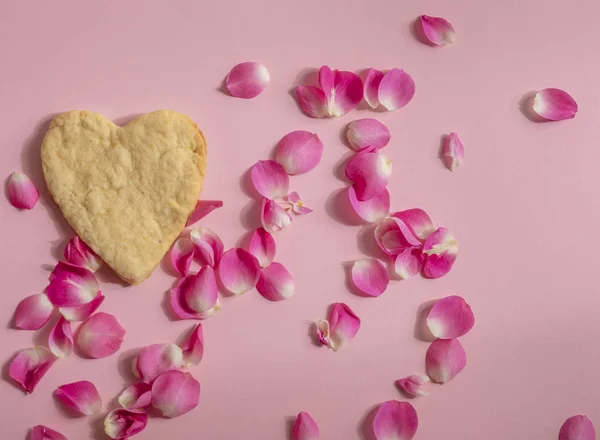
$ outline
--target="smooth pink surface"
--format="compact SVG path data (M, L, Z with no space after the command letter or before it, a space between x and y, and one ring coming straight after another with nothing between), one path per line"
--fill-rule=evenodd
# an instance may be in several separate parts
M295 275L296 295L275 305L252 291L240 297L221 298L222 311L203 323L207 350L200 366L189 369L203 385L199 408L176 420L152 419L136 440L245 438L284 439L297 412L307 411L318 421L322 439L366 440L375 404L401 398L393 383L398 377L423 370L427 343L415 338L416 314L423 303L450 294L461 294L477 312L477 326L460 340L469 355L469 366L453 380L413 403L419 415L418 439L555 439L565 418L584 413L600 423L598 290L597 246L590 244L590 231L600 223L600 130L600 64L597 60L600 4L592 1L572 3L557 0L492 2L425 0L410 3L393 0L213 1L174 0L160 5L146 0L34 2L7 1L0 15L0 113L2 117L0 177L19 169L32 176L42 195L34 211L20 212L0 198L1 250L3 292L0 296L0 360L3 364L16 350L33 346L31 332L7 329L19 300L46 287L48 272L73 234L48 199L39 168L39 142L51 116L73 108L93 109L121 123L140 113L167 107L190 115L204 131L210 152L202 199L224 200L224 206L200 222L217 232L229 250L244 232L258 227L254 201L240 188L240 178L257 160L266 159L284 134L301 129L317 133L325 146L321 164L310 174L292 177L292 186L315 212L299 218L277 235L278 259ZM343 263L363 257L356 240L362 229L338 213L336 202L346 197L346 184L335 171L348 151L339 134L351 120L371 116L384 122L395 135L386 151L395 164L389 187L393 211L420 206L459 240L461 253L453 270L443 279L392 282L381 298L363 298L347 291ZM56 386L84 378L93 382L108 403L133 380L125 377L135 349L158 342L176 341L190 326L190 321L170 322L160 304L176 280L159 266L151 278L138 286L125 287L104 268L97 272L105 299L99 310L114 314L128 331L119 353L97 361L72 356L53 365L30 397L6 381L0 381L0 423L5 439L25 439L29 427L43 423L72 439L90 439L90 419L67 419L51 401ZM411 73L419 88L411 103L397 112L354 111L341 118L318 120L303 115L289 91L323 63L345 70L400 67ZM328 305L345 301L362 319L360 334L344 349L337 353L311 343L308 322L325 315ZM574 120L551 123L531 123L518 108L525 93L556 86L576 97L580 110ZM271 73L271 84L258 99L234 99L217 90L231 66L249 59L261 60ZM413 36L413 22L422 14L449 17L460 36L455 45L438 50L421 43ZM447 172L438 157L443 134L456 130L469 148L468 164L455 173ZM548 38L558 28L561 38Z

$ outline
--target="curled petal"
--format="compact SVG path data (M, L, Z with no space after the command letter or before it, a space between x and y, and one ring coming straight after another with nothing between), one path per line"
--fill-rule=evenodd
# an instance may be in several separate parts
M118 397L118 401L121 406L126 409L139 409L147 407L151 404L151 385L144 382L138 382L127 387Z
M171 343L160 343L144 347L137 356L137 360L135 364L138 375L143 382L150 383L160 375L167 371L180 369L183 365L183 353L180 347Z
M99 288L97 280L92 272L85 268L62 262L58 262L50 276L50 283L47 288L46 293L50 301L56 306L61 307L77 306L88 303L94 299L99 292Z
M94 384L88 381L80 381L78 382L70 383L58 387L55 393L57 399L63 404L75 412L85 415L91 415L98 414L102 409L102 403L101 398Z
M338 117L343 115L356 108L362 99L363 95L363 85L359 76L352 72L334 70L334 89L328 103L328 111L330 116Z
M430 378L426 375L422 374L414 374L398 380L396 381L396 385L400 388L402 392L411 396L426 396L430 393L422 389L422 386L430 382Z
M562 90L554 88L547 88L536 93L533 103L533 110L540 116L545 119L554 121L570 119L573 119L578 110L578 106L574 99L566 92Z
M23 299L17 306L14 314L15 324L17 328L25 330L37 330L44 326L48 321L53 311L53 305L44 293L31 295Z
M222 242L215 232L205 227L200 227L193 229L190 233L190 237L195 249L194 257L201 263L216 268L222 256L224 247Z
M446 137L444 141L443 154L447 168L453 171L461 165L464 159L464 147L457 134L453 132Z
M391 138L391 133L388 127L376 119L368 118L353 121L347 126L346 135L348 142L353 149L357 151L361 151L368 147L372 147L376 151L386 146L389 142Z
M152 406L161 411L163 416L168 418L172 418L180 416L194 409L199 404L200 390L200 384L191 374L178 371L168 371L156 378L152 385Z
M451 339L460 337L466 334L475 325L475 318L471 308L462 297L454 295L439 299L431 309L427 318L427 325L433 336L442 339Z
M97 271L101 267L102 263L100 259L77 235L70 239L65 248L64 253L65 260L74 265L84 267L93 272Z
M77 336L77 344L80 350L86 355L92 358L101 358L109 356L119 350L124 339L125 330L113 315L107 313L99 312L89 317L79 328Z
M418 248L422 245L419 240L404 222L394 217L388 217L381 222L374 230L375 239L382 251L388 255L388 256L395 257L407 248Z
M353 182L357 198L362 201L371 199L381 193L387 186L392 173L392 163L390 159L382 153L376 152L362 152L357 154L348 161L345 171L346 177Z
M19 384L26 393L32 393L39 382L56 360L56 357L48 350L40 345L35 347L20 351L12 361L9 367L9 376Z
M355 261L352 270L352 279L354 284L364 293L370 296L376 297L381 295L386 290L389 283L389 276L386 268L380 261L373 258L365 258Z
M49 335L48 346L51 352L58 358L66 358L72 353L73 347L73 336L70 322L63 317L61 317L52 329Z
M436 229L433 222L427 213L424 210L417 208L396 212L390 215L400 220L409 227L412 233L422 241L426 240Z
M297 215L304 215L313 212L313 210L305 206L298 193L296 192L292 192L286 196L286 200L291 206L292 211Z
M289 213L275 202L265 198L262 203L261 214L261 222L264 229L271 233L277 232L288 227L292 220L292 218Z
M218 288L215 273L213 268L209 266L203 266L196 274L187 276L175 287L181 289L184 296L186 305L195 312L202 314L213 308L217 304L218 298Z
M170 290L169 295L170 305L173 312L178 319L206 319L213 315L220 310L221 307L218 298L217 298L213 307L203 312L197 312L190 307L187 303L186 296L186 292L189 290L188 287L193 276L189 276L179 280L176 286Z
M447 274L451 269L457 257L458 251L458 244L456 240L445 227L440 227L428 237L423 246L423 252L426 256L422 274L428 278L439 278Z
M454 43L454 37L455 31L452 25L446 20L443 18L424 15L419 17L425 35L428 40L435 45L439 46L443 46Z
M365 221L372 223L382 220L389 214L390 206L390 196L389 191L385 188L377 195L367 200L358 200L354 186L350 186L348 189L348 196L351 204L357 214Z
M227 76L225 82L226 88L231 96L246 99L250 99L256 97L264 91L268 85L270 80L270 75L266 67L259 63L255 62L244 62L234 66Z
M300 412L297 416L296 421L293 428L291 440L319 440L320 436L319 429L317 424L313 418L306 412Z
M458 339L436 339L429 347L426 354L426 363L427 373L433 381L441 384L449 382L451 380L463 370L467 363L466 353Z
M113 439L126 439L137 434L146 428L148 417L145 412L137 411L133 411L125 409L115 409L108 413L104 421L104 429L106 434Z
M195 248L191 240L184 237L182 237L176 240L171 250L171 262L173 267L180 276L184 276L188 275L194 256L194 250Z
M261 267L266 267L273 261L276 251L276 243L272 235L263 228L257 228L252 234L249 243L249 252L257 258Z
M284 167L276 161L270 160L266 160L264 161L259 161L252 166L251 173L251 180L258 193L267 198L272 200L281 198L288 194L289 188L289 177Z
M281 263L274 262L262 270L256 286L257 291L265 298L272 301L277 301L287 299L293 295L295 290L295 285L293 277L289 272Z
M595 440L596 436L594 426L591 420L585 415L575 415L567 419L561 427L559 434L559 440Z
M205 217L213 211L223 206L223 201L217 200L198 200L194 210L187 220L186 227L192 226L193 225Z
M420 249L410 248L405 248L399 252L395 259L394 268L395 272L400 278L405 279L418 274L421 271L423 262L423 256Z
M329 321L321 319L316 322L316 332L320 343L329 347L330 343L330 338L331 334L330 330Z
M293 175L302 174L310 171L318 165L322 157L323 151L323 144L316 134L302 130L298 130L287 134L281 139L276 148L275 153L275 160L282 165L287 173Z
M376 440L411 440L415 435L418 428L418 418L415 408L409 403L392 400L383 403L378 409L373 420L373 428Z
M183 343L181 347L183 356L183 366L187 367L191 365L198 365L203 357L204 349L203 328L200 322L194 329L187 339Z
M41 425L37 425L32 428L29 440L68 440L67 437L60 433L45 426Z
M364 98L367 103L372 109L376 109L380 104L378 95L379 91L379 86L384 75L382 72L373 68L369 68L364 80Z
M305 114L313 118L323 118L329 116L328 104L328 100L323 90L313 86L298 86L296 89L296 94L300 107Z
M360 328L360 319L345 303L334 303L329 314L328 325L329 334L326 333L327 325L323 324L318 326L320 338L323 335L323 340L327 340L327 345L335 351L342 349L356 336Z
M100 291L97 296L91 301L85 304L79 306L67 307L60 307L59 311L66 320L73 321L84 321L94 313L104 301L105 297Z
M226 289L232 293L239 295L253 289L256 285L260 276L260 265L256 257L241 248L232 248L223 255L219 268L219 274L221 281Z
M379 101L387 110L391 111L399 109L408 104L412 99L415 93L415 83L413 79L408 73L401 69L392 69L386 73L380 83L378 93Z
M7 184L7 189L9 201L13 206L19 209L24 209L31 210L37 202L39 198L39 193L35 185L28 176L20 172L13 172L8 179Z

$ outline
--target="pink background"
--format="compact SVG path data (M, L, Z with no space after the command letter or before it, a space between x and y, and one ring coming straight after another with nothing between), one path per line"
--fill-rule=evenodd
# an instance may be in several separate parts
M290 130L314 130L326 145L321 165L310 174L292 178L292 185L315 210L278 235L278 260L286 265L296 278L297 294L286 302L270 303L253 290L242 297L224 298L222 311L205 322L206 358L192 372L203 384L200 407L177 420L151 419L141 439L285 439L291 417L301 410L309 411L319 423L323 439L370 439L369 415L379 402L402 398L393 380L423 369L427 344L414 335L420 305L447 294L464 295L476 312L477 327L461 340L470 358L466 370L448 385L432 387L431 396L413 400L420 417L418 439L555 439L564 418L585 412L600 424L598 253L593 231L600 222L599 173L600 154L599 3L591 1L453 1L337 0L169 1L169 5L146 1L21 1L5 2L0 17L0 114L2 122L0 176L22 169L42 188L42 199L32 212L18 212L5 201L0 202L2 276L0 354L3 363L17 350L44 341L43 335L10 329L11 316L21 297L42 291L67 239L72 235L43 188L39 164L39 142L51 116L70 109L91 109L122 123L137 114L167 107L190 115L204 131L209 144L209 163L203 198L224 200L225 206L203 222L218 232L228 248L256 222L252 199L240 178L256 160L267 158L278 140ZM340 167L350 151L340 142L340 132L351 119L375 116L390 127L394 136L387 151L395 165L390 189L395 210L421 206L456 235L461 247L455 270L441 280L414 279L393 283L379 299L356 297L346 286L343 263L361 257L367 230L344 215ZM54 402L52 391L63 383L86 379L95 383L108 407L130 379L127 366L136 348L153 343L174 341L194 324L190 321L170 322L160 304L175 279L161 267L141 286L124 288L106 271L100 276L107 299L100 310L115 314L128 332L120 353L102 360L85 360L74 355L55 364L30 397L5 380L0 381L0 423L3 439L22 439L31 425L46 424L73 439L102 439L102 418L69 418ZM347 70L400 67L411 73L417 84L416 98L405 108L393 113L354 112L336 120L313 120L303 115L288 92L314 68L324 64ZM312 345L309 321L324 317L330 302L346 302L361 316L363 325L355 341L339 353ZM526 93L548 86L569 90L581 109L574 121L534 124L521 113L520 104ZM232 65L245 60L262 61L271 72L271 85L259 98L247 101L227 97L217 89ZM458 31L455 46L431 48L416 40L411 22L422 13L447 17ZM464 167L451 174L437 158L442 134L458 131L467 149Z

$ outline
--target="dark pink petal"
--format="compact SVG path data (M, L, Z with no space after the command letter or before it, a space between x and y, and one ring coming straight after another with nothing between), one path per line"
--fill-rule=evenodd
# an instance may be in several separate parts
M182 236L176 240L171 250L171 262L173 267L180 276L186 276L189 272L191 264L194 258L194 250L195 248L191 240Z
M183 291L186 304L194 311L201 314L207 312L216 306L218 299L218 288L214 269L209 266L203 266L196 274L188 276L187 282L183 282L180 287Z
M333 70L327 65L323 65L319 70L318 74L319 84L324 93L328 100L330 100L334 93L335 83L335 74Z
M392 171L392 163L390 159L382 153L376 152L361 152L352 157L347 164L345 170L346 177L353 182L357 198L362 201L371 199L381 193L387 186L391 177Z
M292 431L292 435L291 440L320 440L320 435L317 423L315 421L307 412L300 412L297 416L295 424Z
M62 262L58 262L50 276L50 283L47 288L46 293L50 301L56 306L61 307L77 306L88 303L94 299L99 292L99 288L97 280L92 272L85 268Z
M7 182L7 189L9 201L13 206L19 209L24 209L31 210L37 202L39 198L39 193L35 185L28 176L20 172L13 172L10 176Z
M357 151L361 151L368 147L371 147L376 150L379 150L387 145L391 138L391 133L387 126L375 119L368 118L353 121L348 126L346 132L346 137L351 147Z
M414 374L398 380L396 381L396 385L405 393L411 396L426 396L430 393L422 389L422 386L430 382L430 378L426 375L422 374Z
M388 217L381 222L374 230L375 239L382 251L389 256L394 258L404 250L408 248L412 249L416 248L420 248L421 244L419 240L404 222L394 217Z
M187 339L181 345L183 357L183 366L187 367L191 365L198 365L202 359L204 351L204 344L202 323L199 323L194 329Z
M351 204L357 214L365 221L372 223L382 220L389 214L390 206L390 195L387 189L385 188L377 195L367 200L362 201L358 199L354 186L350 186L348 189L348 196Z
M179 319L207 319L221 309L217 290L210 288L205 288L207 283L202 283L203 279L198 280L195 275L190 275L179 280L176 286L170 290L169 294L170 300L170 305L173 312ZM195 311L188 303L188 297L197 298L193 301L196 308L202 304L206 305L214 301L214 305L210 308L201 312ZM204 274L204 280L211 276ZM209 266L205 266L211 269Z
M360 319L345 303L335 303L331 308L328 321L322 320L317 323L318 335L322 343L337 351L345 347L356 335L360 328Z
M315 168L319 163L322 157L323 151L323 144L316 134L302 130L298 130L287 134L281 139L276 148L275 153L275 160L282 165L285 170L288 174L295 175L306 173Z
M213 211L223 206L223 201L217 200L198 200L198 201L194 210L187 220L186 227L192 226L193 225L205 217Z
M74 411L84 415L91 415L98 414L102 409L102 403L101 398L94 384L88 381L80 381L63 385L57 388L55 395L59 401Z
M73 335L70 322L63 317L61 317L52 329L49 335L48 346L51 352L58 358L66 358L72 353L73 347Z
M381 295L386 290L389 283L389 276L386 268L380 261L373 258L363 258L354 262L352 269L352 279L354 284L364 293L370 296L377 297Z
M391 111L399 109L405 106L411 101L415 93L415 83L411 76L408 73L401 69L392 69L386 73L380 82L378 94L380 103L388 110Z
M263 228L257 228L252 234L249 243L249 252L257 258L261 267L266 267L273 261L276 251L276 243L272 235Z
M216 268L222 256L224 247L222 242L215 232L205 227L200 227L193 229L190 233L190 238L195 248L194 257L201 263Z
M231 96L246 99L254 98L264 91L268 85L270 80L270 75L266 67L259 63L255 62L246 62L235 65L227 76L225 82L226 88Z
M450 381L464 369L467 363L467 357L464 349L458 339L436 339L429 347L426 354L426 363L427 373L433 381L442 384Z
M410 248L405 248L396 256L394 266L394 271L400 278L405 279L418 274L421 272L423 261L423 256L420 249Z
M376 440L411 440L415 435L418 428L418 417L414 408L410 403L393 400L382 403L374 416L373 427Z
M44 326L48 321L53 311L54 307L46 295L42 293L31 295L23 299L17 306L14 314L15 324L17 328L25 330L37 330Z
M287 227L291 223L292 219L288 211L281 207L275 201L264 198L262 203L261 212L261 222L264 229L271 233L277 232Z
M267 198L272 200L281 198L288 194L289 188L289 177L284 167L276 161L270 160L263 160L254 164L251 170L251 180L258 193Z
M80 306L66 307L60 307L59 311L66 320L73 321L84 321L94 313L104 301L105 297L100 291L97 296L93 300L88 303L84 304Z
M67 261L73 265L83 267L95 273L102 265L102 262L98 256L77 236L70 239L65 248L64 252L64 256Z
M294 191L286 196L286 200L291 206L292 211L297 215L304 215L313 212L313 210L305 206L298 193Z
M559 440L595 440L596 436L594 426L591 420L585 415L576 415L567 419L562 426L559 433Z
M438 46L443 46L449 44L454 43L454 37L455 31L452 25L446 20L443 18L424 15L419 17L425 35L430 42Z
M334 70L334 90L332 96L329 97L329 102L328 107L330 116L338 117L343 115L356 108L362 99L363 95L363 85L359 76L352 72Z
M424 210L417 208L396 212L390 215L400 220L409 227L412 233L422 241L426 240L436 229L433 222L427 213Z
M451 339L460 337L466 334L475 325L475 318L471 308L462 297L454 295L439 299L431 309L427 318L427 324L433 336L442 339Z
M578 110L578 106L574 99L566 92L562 90L554 88L547 88L536 93L533 104L534 111L540 116L545 119L555 121L575 118L574 117Z
M380 104L378 95L379 91L379 86L384 75L382 72L373 68L369 68L364 80L364 98L367 103L372 109L376 109Z
M445 227L440 227L428 237L423 246L423 252L425 256L425 262L423 268L423 275L428 278L438 278L447 274L451 269L457 257L458 251L458 244L456 240Z
M108 413L104 421L104 429L106 434L113 439L127 439L135 435L144 430L147 424L148 418L147 414L145 412L137 411L133 411L125 409L115 409Z
M37 347L27 349L20 351L12 361L9 367L9 376L19 384L26 393L32 393L41 379L57 359L52 353L42 346L35 346Z
M107 313L99 312L89 317L79 328L77 336L77 344L80 350L86 355L92 358L101 358L109 356L119 350L124 339L125 330L113 315Z
M41 425L37 425L32 428L29 440L69 440L64 435L45 426Z
M144 382L138 382L127 387L118 397L118 401L121 406L126 409L139 409L147 407L151 404L151 385Z
M172 418L180 416L192 410L198 405L200 396L200 384L191 374L178 371L168 371L156 378L152 385L152 406L162 412L163 417Z
M444 140L443 155L444 161L448 169L452 171L457 168L461 165L464 159L464 147L457 134L453 132Z
M281 264L273 261L270 265L263 269L256 285L257 291L265 298L272 301L278 301L287 299L293 295L295 290L295 285L293 277L285 267Z
M226 289L232 293L239 295L253 289L256 285L260 276L261 269L257 258L248 252L240 248L232 248L223 255L219 268L219 274L221 281Z
M161 374L167 371L180 369L183 365L183 353L180 347L171 343L160 343L144 347L137 356L136 366L137 372L141 380L145 382L150 383Z
M300 107L305 114L313 118L323 118L329 116L328 104L328 100L323 90L313 86L298 86L296 89L296 94Z

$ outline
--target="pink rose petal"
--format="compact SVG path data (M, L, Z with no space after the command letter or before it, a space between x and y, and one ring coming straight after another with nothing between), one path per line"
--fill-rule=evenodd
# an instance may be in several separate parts
M341 116L356 108L362 99L363 93L363 85L359 76L351 72L334 70L333 88L329 94L324 84L321 81L321 86L325 94L328 98L328 112L330 116L337 117ZM329 68L326 65L321 68L321 70Z
M454 43L454 37L455 31L452 25L446 20L443 18L424 15L419 17L425 35L428 40L435 45L439 46L443 46Z
M266 267L273 261L276 251L276 243L272 235L263 228L257 228L251 235L249 243L249 252L257 258L261 267Z
M442 384L450 381L464 369L467 363L466 353L458 339L436 339L429 347L426 354L426 363L427 373L433 381Z
M273 261L270 265L263 269L256 285L257 291L265 298L272 301L278 301L287 299L293 295L295 290L295 285L293 277L285 267L281 264Z
M323 151L323 144L316 134L302 130L298 130L287 134L281 139L276 148L275 153L275 160L282 165L285 170L288 174L295 175L306 173L315 168L319 163L322 157Z
M545 119L553 121L573 119L578 110L578 106L574 99L566 92L562 90L554 88L547 88L536 93L533 103L533 110L540 116Z
M475 318L471 308L462 297L454 295L439 299L431 309L427 318L427 325L433 336L442 339L451 339L460 337L469 332L475 323Z
M418 274L421 272L423 261L423 256L420 249L410 248L405 248L396 256L394 264L394 271L400 278L405 279Z
M133 411L125 409L115 409L108 413L104 421L104 429L107 436L113 439L127 439L135 435L144 430L147 424L148 418L147 414L145 412L137 411Z
M254 288L256 285L260 276L261 269L257 258L248 252L240 248L232 248L223 255L219 268L219 274L221 281L226 289L232 293L237 295L242 294Z
M412 233L422 241L425 241L436 229L434 224L430 217L424 210L417 208L392 213L391 216L400 220L409 227Z
M67 437L60 433L45 426L41 425L37 425L32 428L29 440L68 440Z
M254 98L263 92L269 84L270 78L269 71L262 64L255 62L244 62L234 66L227 76L225 82L226 88L231 96L246 99Z
M416 248L420 248L421 244L419 240L404 222L394 217L388 217L381 222L374 230L375 239L381 250L389 256L394 258L403 251L408 248L412 249Z
M171 250L171 263L176 272L181 276L185 276L189 274L190 267L194 257L194 251L195 247L190 239L183 237L176 239Z
M48 321L53 311L54 307L46 295L42 293L31 295L23 299L17 306L14 314L15 324L17 328L25 330L37 330L43 327Z
M272 200L281 198L288 194L289 188L289 177L284 167L276 161L270 160L265 160L256 162L251 169L251 179L254 186L260 195Z
M50 283L47 288L46 293L50 301L55 305L59 307L79 306L88 303L94 299L99 292L98 282L93 273L89 270L85 268L62 262L58 262L50 276Z
M389 276L386 268L380 261L373 258L363 258L354 262L352 269L352 279L354 284L365 294L374 297L378 297L386 290L389 283Z
M335 351L342 349L356 336L360 328L360 319L345 303L334 303L331 308L328 321L324 320L320 320L317 324L317 333L322 344L327 345Z
M357 198L362 201L371 199L381 193L388 185L392 172L392 163L390 159L382 153L376 152L367 152L366 151L357 154L348 161L345 170L346 177L353 182Z
M73 321L84 321L94 313L104 301L105 297L100 291L97 296L93 300L88 303L84 304L80 306L66 307L60 307L59 311L66 320Z
M367 200L362 201L358 199L354 186L350 186L348 189L348 196L351 204L357 214L364 220L370 223L374 223L383 219L389 214L390 206L390 195L387 189L385 188L377 195Z
M77 236L72 237L65 247L64 254L65 259L71 264L89 269L90 271L95 272L102 266L102 262L98 256Z
M51 352L58 358L66 358L72 353L73 347L73 335L70 322L63 317L61 317L52 329L49 335L48 346Z
M198 313L205 313L214 307L218 301L218 288L214 269L209 266L203 266L196 274L188 276L186 281L183 282L179 287L183 292L186 304L189 308Z
M430 378L426 375L422 374L415 374L403 378L396 381L396 385L401 389L401 391L410 396L426 396L430 393L422 389L424 385L430 382Z
M443 157L447 168L453 171L461 165L464 159L464 147L457 134L453 132L451 132L444 141L443 153Z
M274 201L265 198L262 202L261 213L261 222L264 229L271 233L275 233L285 228L290 225L292 218L288 212Z
M379 85L378 96L380 102L387 110L391 111L399 109L408 104L412 99L415 93L415 83L411 76L408 73L401 69L392 69L386 72Z
M328 104L328 100L323 90L313 86L298 86L296 89L296 94L300 107L305 114L313 118L323 118L329 116Z
M176 286L170 290L169 295L170 305L173 312L178 319L206 319L213 315L220 310L221 306L218 297L218 291L211 289L201 287L205 285L192 274L179 280ZM187 302L187 296L199 298L195 303L196 308L200 303L207 304L214 300L214 305L210 308L201 312L196 312ZM211 276L205 274L205 278Z
M292 192L286 196L286 200L291 206L292 211L297 215L304 215L313 212L313 210L305 206L298 193L296 192Z
M126 409L141 409L151 405L151 385L144 382L138 382L127 387L118 397L118 401L121 406Z
M94 384L88 381L80 381L78 382L70 383L58 387L55 393L57 399L64 405L76 412L85 415L92 415L100 413L102 409L102 403L101 398Z
M318 75L319 84L321 88L325 94L328 100L330 100L334 93L335 83L335 74L333 70L327 65L323 65L319 70Z
M376 440L411 440L415 435L418 428L418 417L414 408L410 403L393 400L382 403L378 409L373 420L373 428Z
M56 360L56 357L48 350L40 345L35 347L23 350L18 353L12 361L9 367L9 376L19 384L26 393L32 393L39 382Z
M575 415L567 419L561 427L559 434L559 440L595 440L596 438L595 428L591 420L586 415Z
M317 423L315 421L307 412L300 412L297 416L295 424L292 431L291 440L320 440L320 435Z
M194 245L195 251L194 257L201 263L216 268L222 256L224 247L222 242L215 232L205 227L199 227L194 229L190 233L190 239Z
M31 210L37 202L39 198L39 193L35 185L28 176L20 172L13 172L8 179L7 184L7 189L9 201L13 206L19 209L24 209Z
M81 324L78 331L77 338L77 344L79 349L86 355L92 358L101 358L109 356L119 350L124 339L125 330L113 315L106 313L100 312L91 316Z
M458 244L456 240L445 227L440 227L428 237L423 246L423 252L426 256L423 268L423 275L428 278L439 278L447 274L451 269L457 257L458 251Z
M137 372L141 380L145 382L150 383L160 375L167 371L180 369L183 365L183 353L180 347L171 343L160 343L144 347L137 356L136 366Z
M346 133L346 137L351 147L356 151L361 151L368 147L371 147L376 150L379 150L387 145L391 138L391 133L387 126L375 119L368 118L353 121L347 126Z
M199 404L200 390L200 384L191 374L178 371L168 371L156 378L152 385L152 406L162 412L163 417L172 418L180 416L194 409Z
M205 217L213 211L223 206L223 201L217 200L198 200L194 210L187 220L186 227L192 226L193 225Z
M373 109L377 109L379 107L380 103L378 95L379 91L379 86L384 75L382 72L373 68L369 68L364 80L364 98L368 105Z
M186 367L193 365L198 365L202 359L204 351L204 342L202 325L200 322L194 329L187 339L183 342L181 346L183 358L183 366Z

